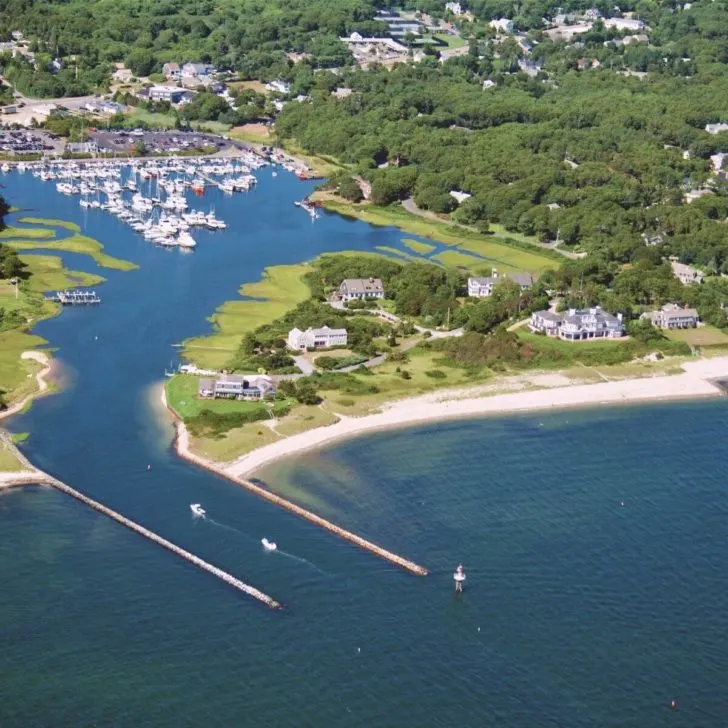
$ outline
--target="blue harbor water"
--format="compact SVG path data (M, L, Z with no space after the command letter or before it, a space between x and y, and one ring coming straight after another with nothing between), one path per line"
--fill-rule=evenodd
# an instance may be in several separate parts
M128 530L51 489L26 488L0 496L0 726L470 726L569 727L723 726L728 675L728 565L724 555L728 532L728 401L555 413L440 424L371 436L270 466L259 475L270 487L432 570L427 578L413 577L229 483L178 460L170 450L171 428L153 389L177 351L171 345L210 329L204 318L270 265L297 262L327 251L401 247L402 233L326 215L314 223L291 203L311 188L288 175L261 171L258 188L243 197L207 196L228 231L196 234L198 249L191 255L159 250L103 212L82 213L77 202L29 175L4 177L8 202L43 217L76 221L113 255L139 262L139 271L103 271L102 307L69 310L37 327L61 361L65 389L11 422L12 430L32 432L23 449L39 467L284 602L284 612L272 612ZM461 561L468 575L464 595L455 597L451 573ZM202 502L210 517L196 522L190 518L189 503ZM74 269L95 270L87 258L63 256ZM262 536L278 541L279 553L262 552Z

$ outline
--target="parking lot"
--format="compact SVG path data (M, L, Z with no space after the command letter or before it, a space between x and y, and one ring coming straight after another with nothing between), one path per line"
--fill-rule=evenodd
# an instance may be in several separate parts
M143 143L147 153L160 154L173 154L203 148L213 148L220 152L227 150L243 150L245 146L237 142L213 135L197 132L174 131L170 132L144 131L140 130L126 131L110 131L92 131L89 138L98 145L100 151L122 153L132 151L137 143Z
M43 153L54 150L54 145L49 137L45 134L23 131L0 131L0 151L6 154L20 154Z

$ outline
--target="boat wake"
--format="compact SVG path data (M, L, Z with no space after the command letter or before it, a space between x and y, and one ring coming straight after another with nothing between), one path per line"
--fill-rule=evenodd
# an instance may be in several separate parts
M293 560L306 565L313 569L323 576L332 577L334 575L321 569L316 565L312 562L304 558L296 556L279 548L277 548L275 552L276 553Z

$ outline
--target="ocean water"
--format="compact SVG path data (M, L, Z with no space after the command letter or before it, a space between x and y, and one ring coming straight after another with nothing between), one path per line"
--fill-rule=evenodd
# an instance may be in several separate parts
M12 429L33 433L22 449L43 469L272 595L287 607L274 613L127 530L50 489L29 487L0 495L0 726L517 726L524 728L601 726L723 726L728 675L728 565L724 554L728 531L727 401L644 406L442 423L362 438L270 466L259 475L272 488L430 569L425 579L409 575L229 483L180 461L170 452L171 427L153 399L153 387L175 354L172 344L207 330L206 315L269 265L305 260L324 250L400 247L401 233L327 215L314 224L291 204L309 188L292 177L262 171L259 188L245 197L211 199L232 230L221 235L201 234L193 256L156 250L104 213L81 214L76 203L26 175L5 177L7 200L39 215L74 220L105 244L108 252L140 263L138 272L104 271L103 306L69 311L37 327L61 360L66 388L12 421ZM462 562L468 575L464 595L454 595L452 572ZM208 511L207 521L191 520L188 504L200 501ZM275 539L281 552L263 553L259 539ZM81 257L68 256L74 268L91 269Z

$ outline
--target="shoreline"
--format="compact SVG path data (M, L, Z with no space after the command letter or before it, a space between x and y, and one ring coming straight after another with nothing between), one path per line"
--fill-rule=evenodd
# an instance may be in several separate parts
M441 421L591 407L704 399L725 396L725 392L714 381L728 375L728 356L685 363L682 374L620 380L590 384L570 385L468 398L448 399L446 391L395 401L386 406L382 412L358 418L344 418L333 424L312 429L260 447L229 463L216 462L194 454L189 447L189 436L183 422L176 421L177 435L174 447L180 456L235 481L250 476L272 462L348 439L388 429L401 428Z
M34 400L43 396L49 393L49 385L46 379L53 372L54 366L54 360L47 353L37 350L23 351L19 358L26 360L34 360L45 367L39 372L35 376L38 387L37 391L27 395L23 398L6 409L0 412L0 422L13 416L21 412L29 404Z

